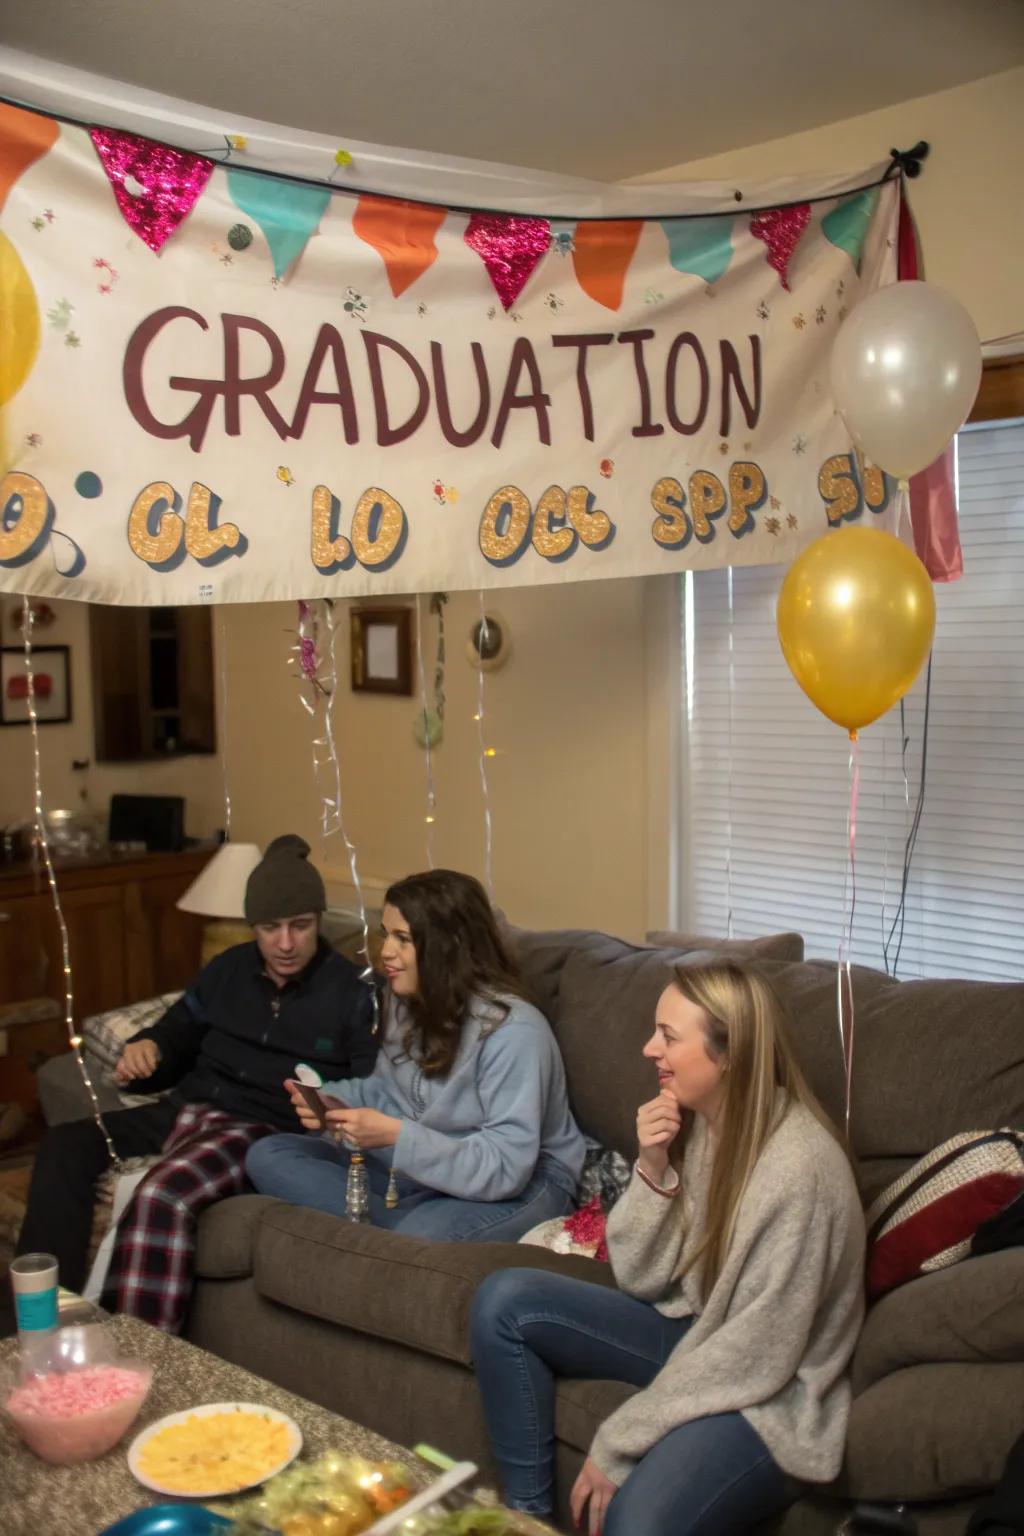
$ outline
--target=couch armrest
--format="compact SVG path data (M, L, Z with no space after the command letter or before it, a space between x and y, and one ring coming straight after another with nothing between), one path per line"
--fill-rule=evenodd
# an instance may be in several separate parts
M250 1193L226 1199L210 1206L200 1217L195 1269L197 1277L213 1279L233 1279L247 1277L253 1273L255 1233L264 1212L281 1203L271 1197Z
M268 1299L332 1323L470 1366L468 1319L473 1294L483 1279L493 1271L515 1267L549 1270L614 1287L610 1266L592 1259L558 1255L530 1245L510 1243L447 1243L418 1239L364 1225L354 1225L325 1213L275 1202L256 1214L254 1235L255 1279L257 1290ZM222 1210L242 1204L232 1200Z
M869 1312L852 1363L852 1384L855 1397L886 1375L906 1367L936 1363L984 1363L1024 1360L1024 1249L1016 1248L970 1259L916 1279L883 1297Z

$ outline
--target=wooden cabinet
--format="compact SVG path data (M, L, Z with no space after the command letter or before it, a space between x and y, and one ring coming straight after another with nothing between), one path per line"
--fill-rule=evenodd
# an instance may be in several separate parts
M90 606L90 641L96 761L138 761L194 753L214 753L216 746L211 610L201 607L134 608L117 605Z
M178 910L175 904L211 856L212 849L199 852L141 855L58 866L57 877L68 935L76 1020L185 986L199 970L203 919ZM61 938L44 869L25 865L0 869L0 1002L6 1005L48 996L64 1006L64 968ZM37 1059L67 1048L63 1020L6 1029L0 1059L0 1103L16 1101L31 1113L37 1108L31 1067Z

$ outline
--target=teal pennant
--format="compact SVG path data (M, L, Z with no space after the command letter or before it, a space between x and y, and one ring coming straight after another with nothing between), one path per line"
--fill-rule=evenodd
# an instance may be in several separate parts
M664 219L660 222L668 241L670 264L680 272L699 276L710 284L715 282L728 270L732 257L732 231L734 219L731 215L687 218Z
M860 192L833 208L822 220L822 230L829 242L848 253L855 267L859 273L864 242L871 224L879 198L879 188L875 187Z
M330 190L324 187L294 182L229 167L227 172L230 195L236 206L259 225L267 241L274 264L275 276L280 279L303 251L310 238L317 230L331 195Z

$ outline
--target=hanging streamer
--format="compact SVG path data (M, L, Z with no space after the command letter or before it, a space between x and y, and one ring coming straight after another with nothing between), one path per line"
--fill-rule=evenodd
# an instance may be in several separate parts
M726 871L727 919L727 939L733 939L733 895L732 872L733 834L732 812L733 802L733 741L735 674L734 587L734 569L730 565L727 569L728 642L728 656L727 789Z
M483 664L483 655L488 635L488 625L486 613L484 592L480 590L479 595L480 625L479 642L477 646L478 658L478 703L476 717L479 746L479 764L484 816L484 856L485 882L489 896L493 899L492 856L492 824L487 767L487 760L495 755L495 749L487 744L485 726L485 676Z
M312 755L325 853L328 838L339 833L346 849L362 935L362 954L366 963L359 977L369 986L373 1002L374 1033L379 1027L379 999L369 954L369 924L355 846L348 835L344 822L341 766L334 732L333 711L337 691L336 628L333 599L321 599L316 602L300 601L298 607L297 644L293 645L290 663L298 662L300 675L310 697L300 694L300 701L315 722ZM321 631L326 631L328 638L326 658L320 647Z
M851 959L856 903L856 832L860 782L860 751L857 731L851 731L849 764L850 790L847 829L848 852L843 897L843 923L840 939L837 970L837 999L840 1040L844 1070L845 1131L848 1140L850 1135L852 1095L852 1071L855 1021Z
M218 611L219 690L220 698L220 751L224 805L224 841L230 841L231 834L232 805L230 792L228 746L228 680L226 607L222 604Z
M93 1117L106 1145L111 1164L120 1172L122 1165L105 1124L95 1089L82 1053L82 1038L75 1028L73 979L70 958L69 937L53 863L44 811L41 760L32 647L33 612L30 599L26 595L23 599L22 620L23 640L27 687L27 701L32 749L35 827L38 844L42 851L53 905L60 935L65 997L65 1023L71 1048L92 1108Z
M436 798L433 773L432 752L432 741L434 734L431 728L430 712L427 696L422 637L423 620L421 595L416 593L416 654L421 706L422 732L426 786L426 810L425 817L427 862L430 869L434 869L433 842L433 831L436 818Z

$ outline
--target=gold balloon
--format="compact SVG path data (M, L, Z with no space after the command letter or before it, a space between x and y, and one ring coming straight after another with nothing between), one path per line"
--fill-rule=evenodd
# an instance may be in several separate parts
M777 628L784 657L801 688L825 716L853 733L879 718L908 692L928 655L935 627L935 600L930 579L919 558L896 537L873 527L857 527L828 532L798 556L784 579L778 599Z
M40 343L40 318L35 292L30 278L16 250L6 236L0 233L0 406L7 404L21 387L32 368Z

